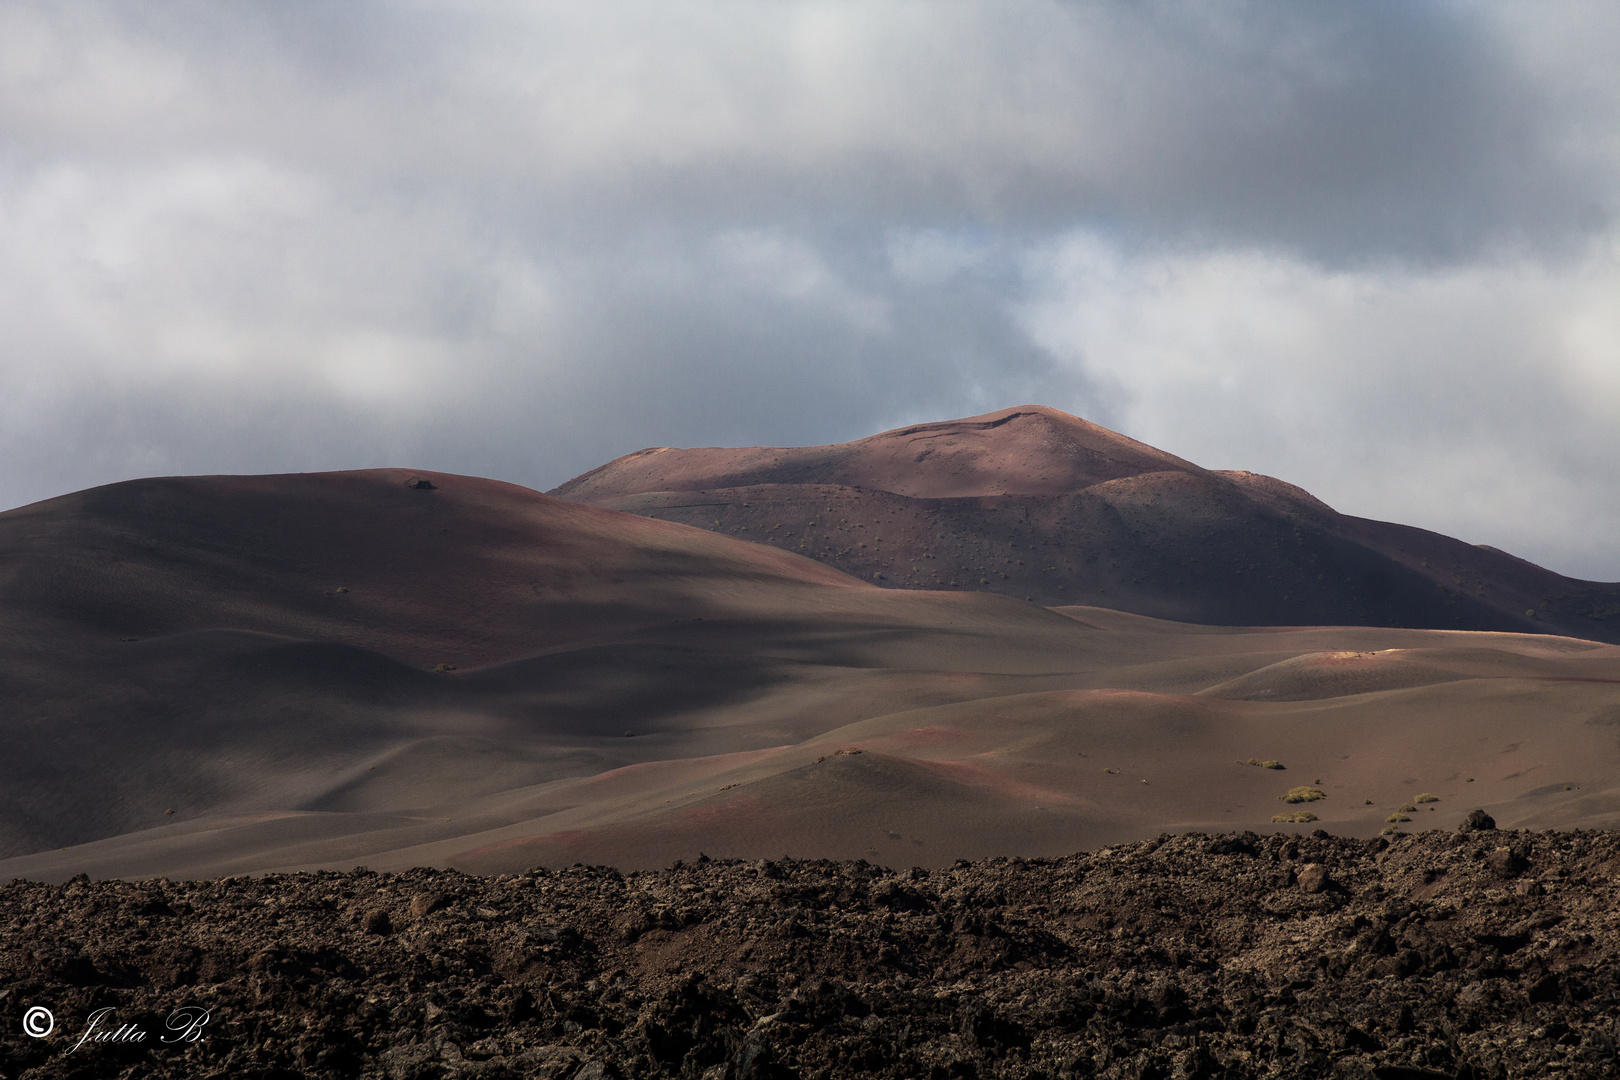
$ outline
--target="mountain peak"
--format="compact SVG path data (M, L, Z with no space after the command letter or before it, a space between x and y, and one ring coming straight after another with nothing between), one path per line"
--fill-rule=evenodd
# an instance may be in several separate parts
M862 580L893 588L988 591L1053 605L1082 603L1175 620L1226 625L1369 624L1565 633L1614 641L1617 585L1573 582L1508 556L1418 529L1341 515L1306 491L1279 479L1245 471L1212 471L1055 408L1022 405L955 420L907 425L854 441L816 447L649 449L617 459L556 489L563 498L686 524L804 554Z
M918 498L953 498L1010 495L1054 495L1081 490L1094 484L1150 472L1203 472L1194 464L1057 409L1026 404L957 420L909 425L846 443L794 448L650 448L620 458L558 487L553 494L582 501L654 492L691 491L775 484L827 483Z

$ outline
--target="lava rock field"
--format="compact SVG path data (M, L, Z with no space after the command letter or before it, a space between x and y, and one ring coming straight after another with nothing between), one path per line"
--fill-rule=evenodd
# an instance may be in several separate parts
M995 859L936 870L891 870L863 863L699 861L649 873L580 866L483 879L445 870L317 872L205 881L15 882L0 888L0 999L7 1022L2 1077L314 1077L766 1080L853 1077L1379 1078L1605 1077L1620 1074L1616 1045L1620 998L1620 833L1504 833L1477 814L1461 829L1365 840L1326 835L1177 835L1054 860ZM25 1013L50 1009L52 1033L35 1038L21 1030Z

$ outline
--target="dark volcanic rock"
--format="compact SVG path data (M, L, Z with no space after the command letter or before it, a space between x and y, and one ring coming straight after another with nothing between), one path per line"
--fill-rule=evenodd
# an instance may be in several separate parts
M449 898L443 893L435 890L417 893L411 900L409 906L410 913L418 918L439 910L449 905Z
M1314 894L1322 892L1330 886L1331 880L1325 868L1318 863L1311 863L1301 868L1297 875L1299 887L1306 893Z
M0 1062L3 1077L549 1077L576 1080L663 1076L715 1080L856 1077L1464 1077L1613 1076L1614 1019L1620 1007L1620 834L1537 834L1458 831L1370 841L1325 836L1172 837L1054 860L996 859L939 871L892 871L862 863L708 861L630 876L590 866L485 879L444 871L316 873L190 882L15 883L0 889L0 993L11 1028ZM37 1040L16 1030L36 1006L54 1013L53 1033ZM98 1032L144 1030L144 1040L79 1039L101 1009ZM184 1032L206 1010L195 1042Z
M1482 809L1474 809L1459 826L1459 831L1489 831L1496 829L1496 821Z
M1528 867L1528 861L1522 851L1507 847L1498 847L1491 851L1487 858L1487 863L1494 874L1501 878L1513 878L1524 872Z

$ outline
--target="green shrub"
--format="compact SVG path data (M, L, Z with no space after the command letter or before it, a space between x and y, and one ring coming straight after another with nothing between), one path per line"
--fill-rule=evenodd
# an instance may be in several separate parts
M1320 788L1308 786L1300 786L1292 789L1284 795L1278 797L1283 801L1290 803L1299 803L1319 800L1326 798L1325 793Z

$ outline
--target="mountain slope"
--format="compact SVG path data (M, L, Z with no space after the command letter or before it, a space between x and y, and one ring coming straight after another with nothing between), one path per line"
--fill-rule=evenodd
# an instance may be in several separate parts
M481 670L692 621L766 621L782 610L814 612L882 593L808 559L684 527L563 502L514 485L435 473L376 471L285 476L162 478L104 486L0 514L0 789L0 855L82 841L208 811L313 808L361 778L390 789L393 808L438 800L443 791L532 782L604 768L600 750L573 737L579 730L620 738L631 721L644 728L668 710L725 701L769 678L769 663L742 664L694 685L635 687L634 671L571 679L568 671L540 670L523 686L470 695L462 687ZM630 668L668 669L667 658L642 655Z
M0 629L28 637L89 634L100 640L137 639L222 627L338 642L377 651L409 664L483 666L527 656L544 648L678 619L767 610L824 586L859 588L861 584L807 559L697 531L565 502L512 484L462 476L388 469L299 475L158 478L99 487L0 514Z
M288 867L443 866L500 871L581 861L657 867L675 858L818 856L929 866L987 854L1054 854L1190 827L1274 829L1287 790L1309 779L1325 794L1311 809L1328 828L1371 835L1417 793L1483 806L1505 824L1611 825L1620 800L1619 648L1555 636L1367 628L1243 629L1169 623L1090 606L1050 609L988 592L878 589L787 551L470 478L387 470L306 476L170 478L103 487L0 516L0 877L235 875ZM1204 563L1226 527L1252 562L1299 545L1289 514L1322 513L1286 487L1227 479L1187 467L1112 478L1066 495L1001 494L903 502L964 505L1010 530L1021 558L1040 536L1100 522L1122 556L1133 530L1169 511L1200 523ZM1244 764L1253 758L1286 761L1285 774Z
M990 591L1047 604L1085 603L1180 621L1228 625L1349 624L1556 633L1620 642L1620 585L1572 580L1514 557L1420 529L1342 515L1292 484L1251 473L1207 470L1048 407L1022 406L963 420L902 428L850 443L811 448L652 449L625 456L562 485L551 493L563 498L688 524L809 555L850 575L888 587Z
M812 484L867 488L915 498L950 498L1004 495L1059 495L1115 479L1159 471L1203 472L1193 464L1079 418L1046 407L1026 406L962 420L911 426L845 444L800 448L689 449L654 448L627 455L562 485L550 494L590 504L634 492L741 488L764 485Z

